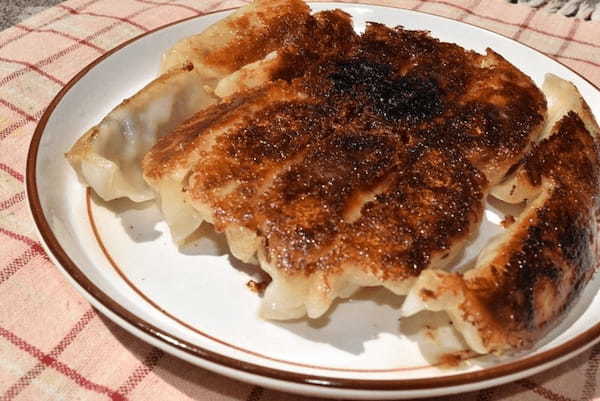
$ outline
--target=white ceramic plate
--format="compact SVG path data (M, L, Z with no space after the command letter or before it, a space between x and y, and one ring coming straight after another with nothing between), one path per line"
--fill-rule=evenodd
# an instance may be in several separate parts
M155 207L120 201L105 204L87 193L62 155L82 133L97 122L124 98L134 93L156 76L161 53L180 38L196 33L224 16L226 11L184 21L147 34L123 45L98 60L78 74L54 100L43 117L34 136L28 161L28 195L33 215L49 254L93 305L120 325L139 337L187 361L238 379L281 390L322 396L352 398L404 398L440 395L473 390L506 382L535 373L561 362L592 345L600 333L599 315L600 297L596 295L600 282L598 274L565 320L535 350L511 359L501 360L486 358L472 359L456 369L442 369L414 320L398 322L400 300L378 289L367 289L348 301L338 303L324 318L311 322L304 320L282 323L262 321L256 316L260 297L247 289L246 282L257 273L256 268L237 263L228 253L223 239L204 226L204 235L181 252L176 249ZM596 115L600 116L600 93L589 83L562 65L531 49L499 35L468 25L422 13L376 6L329 3L312 5L315 11L338 7L351 14L359 31L367 20L381 22L391 26L402 25L409 29L430 30L433 36L482 52L489 46L503 55L540 84L546 71L575 82ZM488 205L480 240L467 252L463 260L466 264L483 241L499 231L502 212Z

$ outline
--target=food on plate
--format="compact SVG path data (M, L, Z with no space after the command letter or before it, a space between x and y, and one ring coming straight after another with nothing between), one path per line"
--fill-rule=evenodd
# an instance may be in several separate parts
M66 156L83 181L93 188L98 195L107 201L126 196L137 203L155 198L154 192L147 186L142 176L141 165L142 156L154 145L158 137L165 135L198 110L216 101L215 96L207 92L202 85L202 81L190 66L168 72L153 81L132 97L124 101L109 113L100 123L89 130L75 143Z
M301 0L258 0L216 23L204 32L178 42L168 53L163 61L163 73L132 97L123 101L96 125L86 132L69 151L66 156L81 179L106 201L123 197L139 202L153 199L155 195L142 178L141 159L156 141L192 115L220 99L213 93L218 80L236 71L245 64L263 58L275 48L280 47L290 35L295 35L301 25L309 16L309 9ZM245 53L231 51L240 45L240 37L244 37L243 46L254 51ZM237 89L229 85L229 92L233 93Z
M511 203L527 202L527 207L505 233L483 250L474 268L462 274L429 271L422 274L403 305L404 315L410 315L424 309L447 312L471 348L481 353L500 353L512 349L527 348L557 324L560 317L578 296L592 276L597 265L598 244L597 219L600 182L600 159L597 139L600 130L589 108L573 85L549 73L542 86L548 102L548 117L539 143L526 155L512 174L491 192L498 198Z
M233 72L264 57L271 52L277 50L289 39L301 32L310 16L310 9L302 0L257 0L240 8L227 17L212 25L199 34L184 38L178 42L163 55L161 66L163 72L192 63L196 69L201 70L203 75L216 81Z
M517 188L525 187L530 201L515 223L481 253L475 267L464 274L430 270L422 273L403 306L404 314L409 315L423 310L446 311L471 348L480 353L502 353L509 350L529 347L557 323L558 319L578 296L594 272L597 264L597 215L599 204L600 170L599 147L580 117L572 111L556 122L549 137L542 140L524 159L517 171ZM594 135L599 133L596 125Z
M217 126L223 118L235 125L243 124L250 116L264 106L269 106L268 96L275 97L270 101L284 101L283 97L305 96L291 87L287 90L283 88L282 83L303 75L306 69L313 65L315 60L345 52L352 44L351 38L355 35L348 15L339 11L318 13L306 19L304 24L294 32L277 51L271 52L263 59L246 66L221 80L217 86L218 91L229 94L245 90L236 98L226 98L217 108L209 108L199 113L177 128L172 134L165 137L160 146L146 156L144 162L144 177L157 194L161 208L175 241L179 244L194 231L206 218L198 207L192 207L185 192L184 184L189 177L189 169L193 167L203 155L203 143L211 144L210 139L218 135L219 130ZM193 144L186 145L205 128L216 134L204 134ZM313 40L315 34L324 39L316 45ZM237 235L238 230L228 230L228 236ZM277 84L260 87L273 81L281 81ZM238 257L242 254L234 248L233 253ZM246 42L241 42L240 46L247 47ZM241 260L248 261L247 257L241 256ZM259 93L266 93L262 100ZM260 88L252 91L253 86Z
M548 105L548 109L543 131L538 141L548 137L553 133L553 130L558 121L571 111L577 114L581 119L590 134L597 137L599 131L598 126L588 106L582 98L577 89L573 84L558 77L552 74L547 74L542 85L542 89L546 97ZM537 195L538 189L528 184L528 180L525 176L526 170L520 169L518 174L511 174L499 184L493 187L491 193L494 197L508 203L520 203L526 200L531 200Z
M229 98L195 115L156 144L144 158L144 177L163 199L180 197L182 220L191 221L184 207L193 206L196 224L207 221L226 234L233 255L244 261L256 260L272 279L265 292L261 314L268 319L284 319L322 316L336 297L346 297L362 286L383 286L400 295L406 294L422 270L445 267L467 243L482 217L484 196L526 152L542 130L546 108L544 97L531 80L491 50L484 56L432 38L425 33L369 24L361 36L341 29L338 37L331 36L326 43L338 51L318 53L307 63L297 62L313 44L312 36L288 49L278 49L279 62L269 63L270 83ZM347 15L320 14L324 24L344 25Z
M596 216L599 185L598 126L574 85L549 74L541 91L530 78L490 48L483 55L438 40L423 32L369 23L363 33L355 33L350 16L336 9L311 15L300 0L257 1L242 8L199 34L178 42L163 58L161 77L113 111L74 146L67 156L80 174L105 200L126 195L135 201L156 198L176 243L184 242L205 220L226 236L232 255L245 262L257 263L271 278L264 292L260 314L267 319L317 318L325 313L336 298L347 298L363 286L383 286L398 295L408 295L401 312L406 316L426 310L447 312L469 346L476 352L499 354L529 347L558 322L592 276L596 261ZM523 212L506 223L504 233L485 248L473 270L453 271L457 257L477 233L489 194L509 203L527 203ZM186 104L178 114L171 111L177 101ZM131 116L143 122L130 131Z

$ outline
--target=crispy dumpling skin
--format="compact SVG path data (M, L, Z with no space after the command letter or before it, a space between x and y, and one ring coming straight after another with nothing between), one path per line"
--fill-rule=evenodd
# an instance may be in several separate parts
M302 75L312 62L344 51L352 45L355 36L350 17L339 10L318 13L308 17L300 27L291 26L289 36L278 50L270 53L265 58L244 67L221 80L215 92L225 98L219 106L198 114L183 124L161 142L143 159L144 178L158 195L158 200L175 242L182 243L204 220L211 221L209 212L200 207L192 207L185 192L185 182L189 177L189 169L212 147L213 139L232 127L239 127L263 108L274 102L292 101L308 96L296 88L292 89L285 83ZM243 261L255 261L256 246L243 245L245 241L232 241L241 246L233 247L232 252ZM243 228L225 230L229 237L242 236ZM308 40L318 35L323 41L316 44ZM235 95L239 90L239 94L229 99L228 95ZM222 130L212 128L222 126ZM211 134L203 133L204 129Z
M219 99L213 92L219 80L239 69L243 65L263 58L274 49L280 47L309 15L307 6L300 0L258 1L239 9L231 16L214 24L203 32L181 42L172 49L164 60L168 65L163 74L130 98L124 101L114 109L97 125L88 130L73 146L66 155L81 179L106 201L122 197L126 197L136 202L154 199L155 193L142 178L141 161L146 152L156 143L157 139L170 132L193 114L214 103ZM231 51L240 44L240 37L244 37L245 53ZM228 90L232 94L240 88L230 83ZM253 27L253 32L248 32L249 26Z
M189 207L195 211L198 225L204 219L226 234L233 255L244 261L257 261L273 280L265 292L261 313L265 318L282 319L322 316L336 297L346 297L362 286L385 286L397 294L406 294L421 270L446 266L466 243L481 219L484 195L528 149L541 132L546 107L544 97L531 80L490 49L485 56L431 38L426 33L387 28L379 24L370 24L362 36L344 30L324 43L329 47L339 46L339 51L312 57L301 50L315 47L312 35L304 46L297 42L279 51L268 66L272 84L240 93L194 117L157 143L144 159L145 178L157 189L175 180L180 186L180 210ZM319 16L325 25L338 21L340 26L347 25L347 16L331 13Z
M543 83L542 88L547 100L548 104L547 118L546 118L540 140L548 137L552 134L555 124L566 114L570 111L574 112L580 117L586 128L592 135L596 136L596 133L600 132L600 128L590 110L577 89L573 84L553 74L547 74ZM533 199L538 191L536 187L532 187L526 176L526 170L520 168L517 174L511 174L503 180L500 184L493 187L490 193L496 198L509 203L520 203L524 201ZM518 166L514 166L513 170Z
M598 237L596 221L600 197L600 156L596 137L599 131L590 132L580 117L571 110L555 124L550 134L527 155L516 172L515 184L527 186L528 205L518 218L501 237L489 245L480 255L475 268L462 274L437 271L423 272L407 298L403 307L403 315L411 315L421 310L446 311L471 348L477 352L499 354L529 348L561 320L593 275L597 263Z
M248 92L240 94L234 99L226 100L218 105L200 112L182 124L170 134L160 139L157 143L146 155L143 160L144 177L147 183L157 192L163 214L170 227L172 236L176 242L182 242L188 236L204 221L213 222L212 210L193 205L189 199L187 184L192 168L203 160L219 137L242 126L250 119L274 102L292 101L306 96L294 90L284 83L279 82ZM252 257L246 258L236 254L241 259L248 262Z
M218 80L248 64L255 62L281 47L289 37L294 35L305 22L309 15L310 10L307 4L301 0L257 0L237 10L230 15L209 27L200 34L191 36L183 39L178 42L163 55L161 66L163 72L191 63L197 68L202 70L206 77Z

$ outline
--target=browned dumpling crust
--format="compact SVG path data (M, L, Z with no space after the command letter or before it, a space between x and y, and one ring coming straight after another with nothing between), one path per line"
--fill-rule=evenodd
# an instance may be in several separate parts
M433 38L427 33L369 23L363 35L355 32L349 15L337 9L313 14L302 0L254 0L198 34L178 41L162 58L162 75L117 107L79 139L66 156L82 179L105 200L127 197L137 202L156 198L176 244L182 242L205 220L225 234L233 255L245 262L258 263L271 279L264 293L261 315L268 319L315 318L326 312L336 297L347 297L363 286L382 286L399 295L408 295L401 312L405 317L423 310L446 311L470 348L477 352L502 354L530 347L559 322L593 275L597 261L597 219L600 191L600 159L597 140L600 130L587 104L572 84L549 73L540 92L531 79L489 48L484 55ZM477 232L488 194L508 203L525 203L525 210L481 252L474 269L452 273L452 263Z
M465 273L426 272L411 292L422 301L426 309L448 311L473 349L483 353L490 352L501 353L530 347L559 322L564 313L581 292L594 273L597 262L597 215L600 204L600 148L577 114L570 112L557 123L550 137L545 139L527 155L516 173L521 179L518 185L527 185L535 197L497 244L486 250L475 268Z
M306 28L306 21L310 19L309 8L302 0L256 0L224 18L200 33L184 39L175 44L163 58L163 73L138 92L118 105L96 125L91 128L71 147L66 156L79 177L106 201L126 197L135 202L141 202L154 199L157 191L149 187L143 178L141 163L143 157L159 138L172 131L181 123L196 113L219 100L215 86L225 77L237 71L247 63L262 59L275 49L282 46ZM166 218L174 233L183 236L188 235L195 228L194 224L185 224L163 209ZM234 93L243 88L230 84L227 88L229 93Z
M339 12L322 12L307 24L330 34L322 52L317 52L312 35L297 35L268 65L271 83L233 97L197 115L159 142L144 158L145 177L157 187L164 181L178 179L188 204L227 235L234 254L247 262L256 259L274 280L266 290L263 315L271 318L316 317L325 312L335 297L348 295L363 285L383 285L398 294L405 294L423 269L443 267L462 249L482 218L484 196L525 153L542 129L546 107L544 96L529 78L491 50L484 56L432 38L427 33L369 24L363 36L353 33L348 16Z

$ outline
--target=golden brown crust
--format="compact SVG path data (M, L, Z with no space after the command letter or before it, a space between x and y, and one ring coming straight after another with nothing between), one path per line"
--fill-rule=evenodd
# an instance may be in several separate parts
M305 3L301 1L287 1L283 9L268 9L255 15L243 15L238 18L232 19L227 22L228 28L245 34L239 35L225 46L215 51L206 54L202 61L207 65L232 72L237 70L243 66L261 59L267 54L279 48L288 41L293 41L295 36L302 32L309 18L308 9ZM251 18L259 18L261 25L253 24Z
M489 274L466 280L467 301L460 307L469 316L484 310L489 319L480 319L481 336L487 348L495 352L529 347L560 321L560 317L579 294L591 277L596 264L592 241L595 234L594 217L589 207L589 202L581 201L568 188L557 186L541 208L536 211L527 228L519 232L503 250L505 257L495 259Z
M300 35L281 54L280 63L273 68L273 76L291 81L290 89L306 95L300 100L270 99L256 89L198 115L156 146L147 157L147 176L169 168L194 148L193 138L222 123L233 114L240 114L235 105L261 105L261 110L221 135L193 168L186 190L193 204L207 205L214 211L211 220L219 231L231 225L240 225L260 234L267 259L286 272L310 274L314 270L337 272L351 262L383 279L401 280L415 276L434 261L443 265L457 244L463 243L482 215L482 200L489 182L476 168L481 168L492 177L502 176L509 165L524 152L542 122L545 103L541 94L530 80L494 53L482 56L436 40L426 34L370 24L362 37L349 32L349 19L344 13L321 13L314 26L331 27L327 45L337 51L312 53L314 38ZM372 199L363 205L371 192ZM490 89L484 84L493 81Z
M192 145L204 131L209 128L216 128L227 123L227 116L235 111L244 104L260 94L264 93L264 91L258 90L238 97L228 102L222 102L216 107L210 107L198 113L183 123L174 131L169 135L160 138L156 145L148 152L144 158L143 164L145 177L149 180L156 180L174 170L188 158L190 153L196 148Z
M586 129L580 117L572 112L559 121L552 136L542 141L526 158L521 168L538 195L505 234L500 246L486 251L490 254L473 269L464 274L453 273L425 279L425 285L419 285L421 298L426 302L438 302L458 320L472 326L481 342L482 349L477 351L501 353L530 347L560 321L565 312L581 292L595 271L597 239L596 215L600 204L600 155L598 145Z
M289 305L280 310L269 307L266 315L277 318L321 315L333 299L361 285L384 285L399 294L405 293L423 269L445 267L464 246L482 217L484 196L526 152L540 133L546 109L544 97L531 80L494 52L480 55L432 38L425 33L369 24L364 35L353 34L347 14L326 11L314 17L306 24L314 28L289 40L265 66L272 82L261 88L251 89L201 113L156 145L145 159L146 177L157 182L166 177L178 175L188 203L241 247L234 252L249 261L255 251L262 266L274 279L264 297L277 300L281 291L300 294L298 300L284 300ZM318 44L309 33L318 31L329 39Z
M546 105L543 94L528 77L490 49L485 56L466 51L459 46L435 40L423 32L392 29L372 22L346 57L333 58L308 72L305 81L316 96L334 97L337 92L352 93L356 107L369 108L375 121L383 119L397 123L399 133L409 145L425 141L431 146L459 148L477 168L484 172L492 184L498 182L509 167L517 161L531 142L541 132ZM334 81L332 86L322 85L322 74L329 74Z
M532 185L540 187L544 179L551 181L548 197L528 223L527 229L515 236L504 250L503 259L496 259L493 263L503 267L504 273L493 278L497 282L492 290L489 283L483 286L480 279L467 281L467 287L476 293L478 298L510 335L508 343L517 348L530 345L556 323L557 319L579 294L591 276L595 268L594 239L596 235L595 212L598 208L598 200L600 184L600 162L597 143L587 131L579 116L571 112L558 123L553 136L541 142L525 159L523 166Z
M204 76L218 79L235 71L247 64L261 59L274 50L280 47L299 32L301 32L306 21L310 17L309 8L302 0L257 0L236 11L222 20L210 26L201 33L181 40L168 50L163 59L162 70L166 71L178 67L183 64L192 63Z
M550 136L559 120L570 111L577 114L592 137L598 137L600 130L590 109L575 86L571 83L551 74L547 73L541 89L547 97L548 107L547 117L540 140ZM518 203L535 198L539 189L529 180L527 169L519 168L526 160L522 159L510 169L505 180L500 184L492 188L491 193L494 197L509 203ZM556 152L555 157L559 156L561 152Z
M526 172L530 183L535 186L539 186L543 177L551 178L556 184L561 183L569 188L572 194L581 194L590 199L598 189L598 146L594 138L587 130L581 118L575 112L570 112L560 120L554 130L554 134L549 138L545 139L529 154L523 159L523 168Z
M415 276L435 260L447 257L454 245L463 242L481 217L483 209L481 201L486 179L458 154L427 148L415 149L408 154L384 137L363 135L332 137L283 175L279 176L261 203L265 206L259 227L267 243L266 250L282 269L289 273L309 274L315 270L326 271L330 274L338 274L347 265L358 266L382 280L401 281ZM370 191L381 186L374 199L362 205L358 219L349 221L344 217L353 204L356 194ZM398 152L404 160L396 160Z

